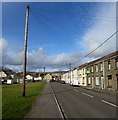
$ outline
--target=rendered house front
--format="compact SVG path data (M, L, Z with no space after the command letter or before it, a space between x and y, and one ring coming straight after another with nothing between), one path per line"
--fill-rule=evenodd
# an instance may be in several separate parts
M52 80L52 75L48 74L44 76L44 80L47 82L51 80Z
M82 86L87 86L87 80L86 69L87 63L84 64L78 67L77 71L78 73L78 79L81 83Z
M66 77L66 81L64 82L69 83L69 73L67 72L65 73Z
M7 76L7 74L3 71L1 71L0 74L0 78L6 78Z
M27 82L32 82L33 80L33 76L29 75L26 75Z

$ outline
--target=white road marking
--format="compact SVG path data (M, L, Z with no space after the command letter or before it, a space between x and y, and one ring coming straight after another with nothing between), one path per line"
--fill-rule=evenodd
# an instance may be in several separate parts
M108 102L104 100L101 100L101 101L114 107L118 107L118 106L112 103Z
M74 91L79 92L78 90L74 89L73 88Z
M86 93L82 92L82 94L86 95L92 98L94 98L94 96L92 96Z

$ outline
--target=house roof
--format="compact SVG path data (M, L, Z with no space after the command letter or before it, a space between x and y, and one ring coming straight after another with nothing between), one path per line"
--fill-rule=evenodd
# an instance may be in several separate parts
M56 71L52 72L28 72L25 74L29 75L36 76L36 74L54 74L58 73L56 74L61 73L66 73L68 71ZM23 76L23 72L19 72L21 73L17 73L18 76Z
M84 67L89 66L98 62L103 61L107 59L109 59L113 57L118 56L118 51L116 51L114 52L100 58L90 62L80 65L77 69L80 69ZM74 70L74 69L73 68L73 70Z
M95 60L88 63L88 66L94 64L98 62L105 61L107 59L112 59L110 58L118 56L118 51L116 51L114 52L100 58Z
M7 75L13 75L16 74L12 71L6 71L2 70L1 73L2 71Z

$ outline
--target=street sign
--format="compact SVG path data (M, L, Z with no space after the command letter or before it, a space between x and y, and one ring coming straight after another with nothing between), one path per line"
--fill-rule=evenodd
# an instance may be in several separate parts
M90 71L88 70L87 69L86 74L90 74Z

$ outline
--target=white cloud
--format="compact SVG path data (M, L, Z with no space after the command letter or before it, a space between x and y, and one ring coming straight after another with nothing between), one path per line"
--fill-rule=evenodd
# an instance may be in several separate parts
M98 46L114 33L116 30L116 8L115 3L111 3L111 4L104 6L103 7L98 13L96 16L96 20L95 25L88 29L88 30L83 37L82 41L81 41L81 45L83 45L82 43L86 43L84 45L85 48L86 46L86 53L88 53L95 49ZM116 50L116 38L114 35L114 37L110 39L110 40L97 50L89 56L92 57L98 57L106 55Z
M46 70L61 70L68 69L69 67L68 65L69 63L74 61L78 59L78 57L82 57L82 54L80 53L75 53L70 56L64 53L60 54L58 54L58 55L54 57L50 57L48 52L43 50L43 48L39 48L38 50L33 50L30 52L28 52L27 57L27 71L33 71L38 70L36 71L40 70L39 71L43 69L43 67L46 67ZM12 52L14 49L9 49L10 50L12 50L10 51L8 51L8 49L9 47L8 43L7 42L6 39L4 43L7 43L6 46L5 44L3 45L6 51L4 52L3 53L2 60L3 58L3 65L5 65L5 66L10 68L15 71L20 72L18 71L23 71L23 49L22 51Z
M38 50L34 50L30 52L28 52L27 58L28 62L27 69L29 71L43 70L43 67L46 67L46 70L62 70L70 68L68 64L78 60L79 59L83 58L86 54L90 52L94 49L104 41L112 34L116 31L116 23L112 21L111 22L111 18L115 20L116 10L115 5L109 5L106 7L107 6L103 6L103 9L100 10L96 16L96 20L95 24L90 28L88 30L84 35L82 40L80 41L79 42L80 45L86 48L86 52L79 52L73 53L70 55L68 55L64 53L59 54L56 56L52 58L47 51L44 51L43 48L39 48ZM2 51L3 55L2 57L4 61L3 64L4 64L12 69L16 71L22 71L23 69L23 49L22 49L19 51L12 52L12 48L11 51L8 51L9 46L7 41L1 38L0 43L2 42L2 44L0 44L0 48ZM103 45L103 46L81 62L77 62L77 63L71 66L76 67L83 63L87 62L85 61L90 61L101 56L103 56L116 50L116 40L114 36L112 39ZM104 19L97 19L97 18L101 16L107 17L103 20Z
M1 38L0 41L0 55L4 52L6 51L8 45L7 41L3 38Z

